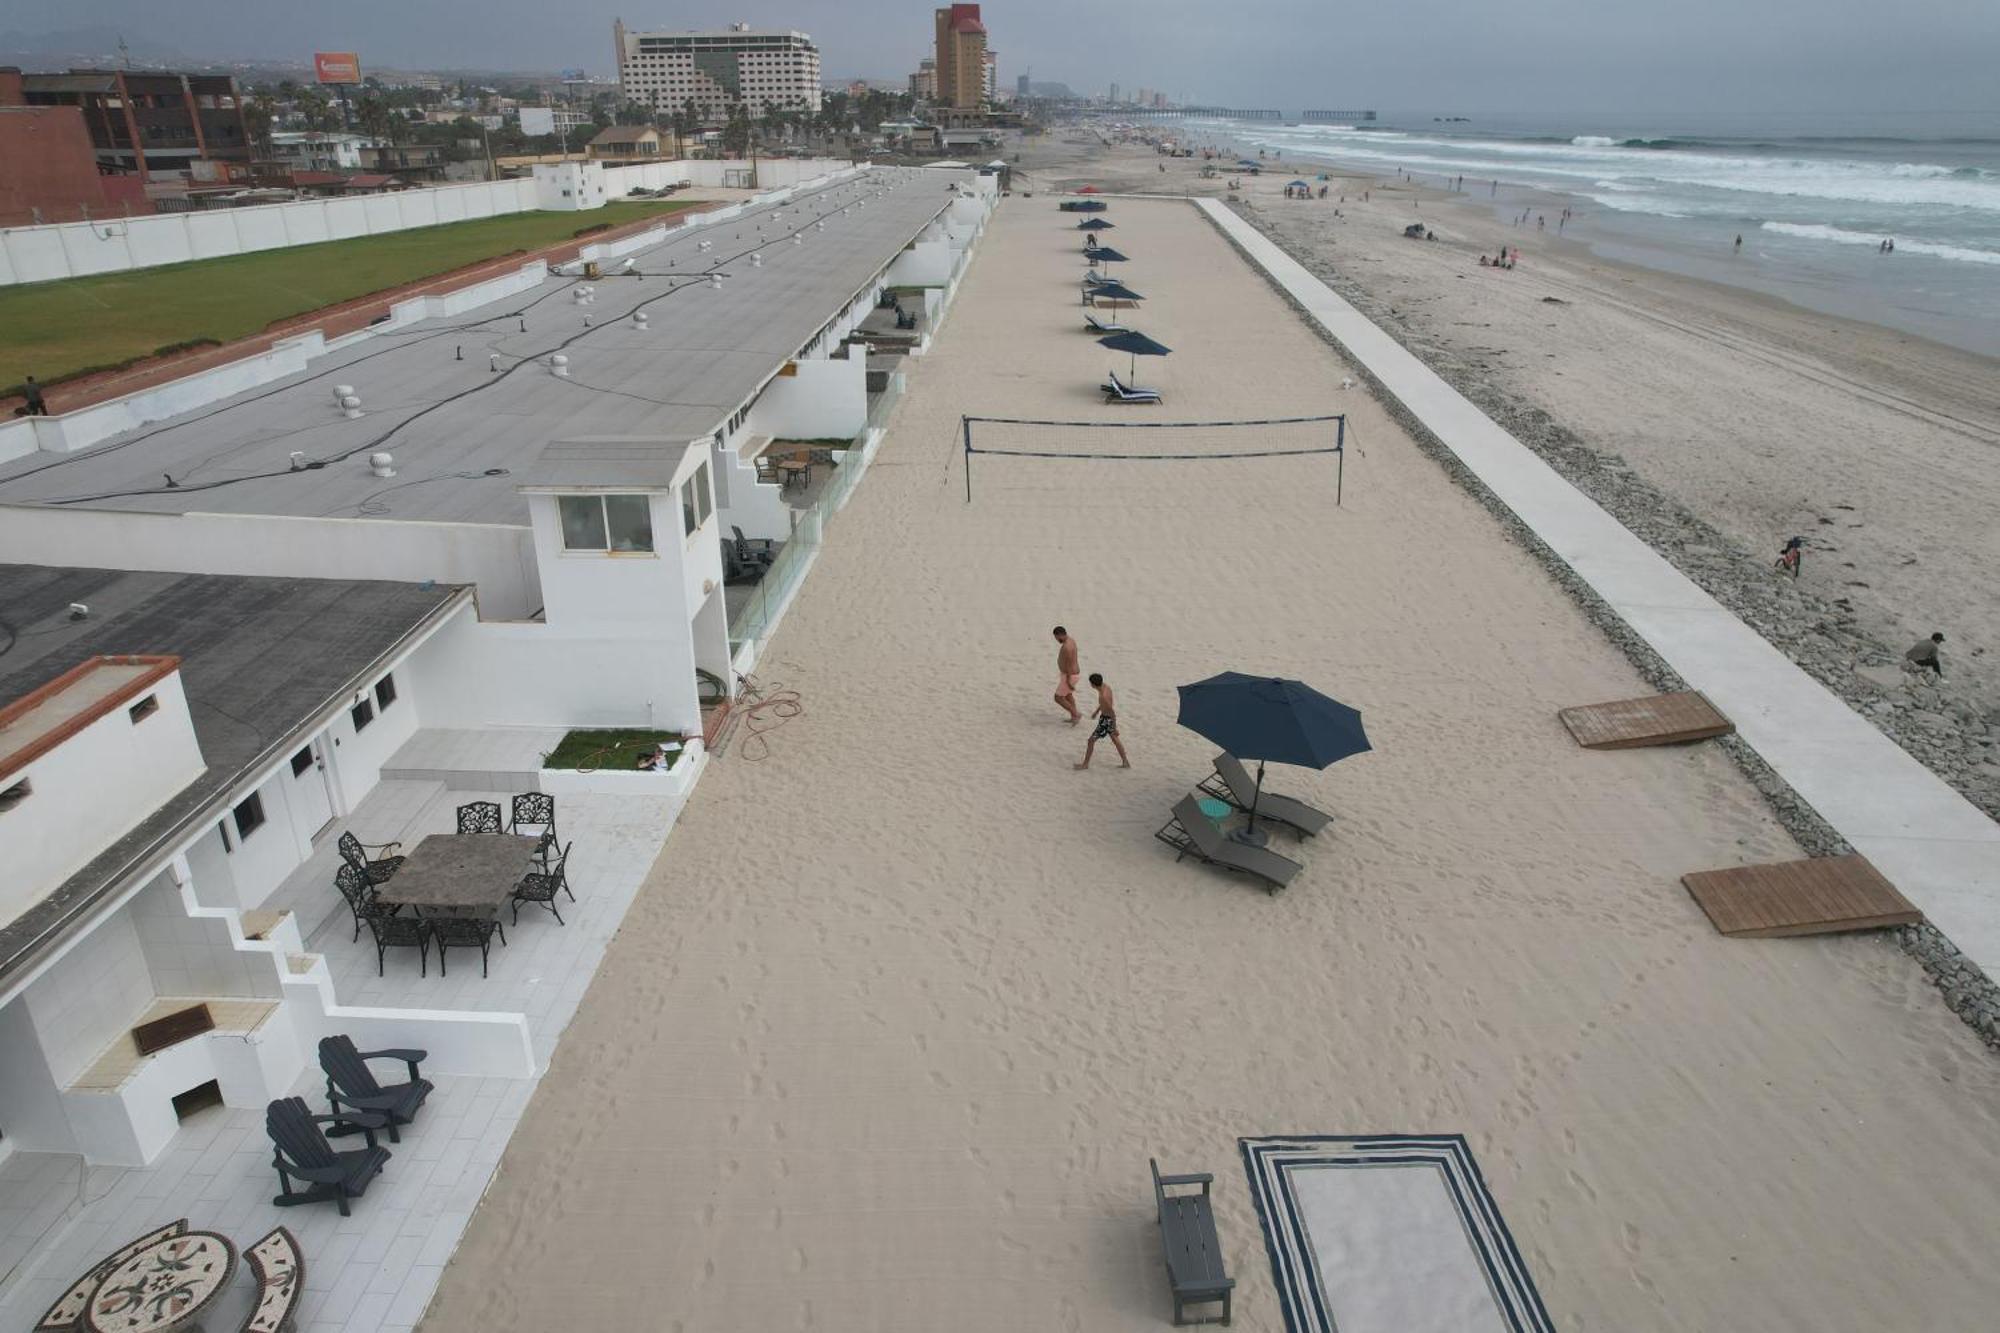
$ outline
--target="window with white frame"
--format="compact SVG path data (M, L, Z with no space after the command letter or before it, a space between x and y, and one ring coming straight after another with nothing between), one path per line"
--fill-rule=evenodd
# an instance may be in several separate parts
M655 551L648 497L640 494L622 495L568 495L557 497L564 549L568 550L619 553L649 553Z

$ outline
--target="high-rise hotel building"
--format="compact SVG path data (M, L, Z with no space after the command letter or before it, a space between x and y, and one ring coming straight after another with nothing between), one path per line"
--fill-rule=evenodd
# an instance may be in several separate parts
M821 107L820 53L808 34L794 31L760 30L739 24L720 32L628 31L621 21L614 22L621 88L627 98L664 112L676 111L692 99L704 124L717 125L727 121L731 108L741 102L752 116L762 115L766 102L788 111L818 112Z

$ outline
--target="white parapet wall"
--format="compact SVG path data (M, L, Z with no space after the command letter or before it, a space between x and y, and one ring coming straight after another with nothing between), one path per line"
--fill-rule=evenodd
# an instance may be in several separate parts
M309 199L236 208L0 229L0 286L51 281L357 237L541 209L591 209L626 196L634 188L653 190L676 184L717 187L746 177L753 165L746 161L672 161L629 165L570 163L529 178L441 186L342 198ZM797 186L860 170L840 159L767 159L754 164L759 190Z
M195 573L319 577L336 568L345 577L477 585L483 614L498 619L525 618L541 605L541 593L531 534L527 526L205 513L163 514L34 505L0 506L0 562Z

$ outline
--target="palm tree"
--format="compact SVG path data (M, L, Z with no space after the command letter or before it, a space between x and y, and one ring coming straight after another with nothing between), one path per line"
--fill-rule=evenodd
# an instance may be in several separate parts
M372 139L385 140L390 138L390 117L386 107L378 96L370 95L361 99L356 106L356 119L361 132Z
M272 156L272 134L277 114L276 104L268 93L258 92L243 107L243 117L248 134L256 156L266 158Z

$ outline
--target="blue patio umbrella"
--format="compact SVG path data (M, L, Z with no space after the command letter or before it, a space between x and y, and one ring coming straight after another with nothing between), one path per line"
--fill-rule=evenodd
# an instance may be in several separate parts
M1343 758L1371 750L1359 712L1296 680L1253 676L1231 671L1179 688L1179 724L1197 732L1239 759L1258 761L1258 795L1253 795L1249 829L1255 833L1256 804L1262 788L1266 761L1323 769Z
M1105 246L1100 246L1087 252L1090 263L1094 265L1099 262L1126 262L1128 257L1112 248Z
M1132 361L1129 372L1136 380L1136 359L1137 355L1165 356L1170 354L1171 349L1139 332L1129 330L1097 339L1100 344L1113 350L1125 350L1131 355Z
M1112 229L1116 226L1103 218L1092 217L1075 225L1077 230L1096 231L1107 229Z

